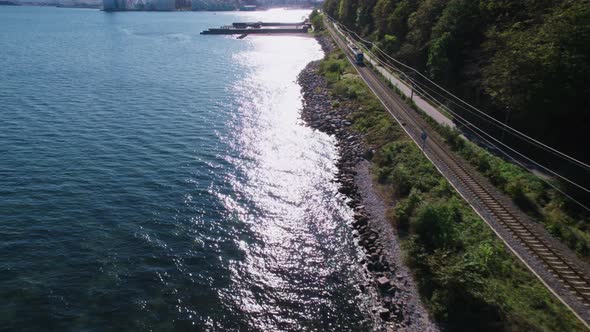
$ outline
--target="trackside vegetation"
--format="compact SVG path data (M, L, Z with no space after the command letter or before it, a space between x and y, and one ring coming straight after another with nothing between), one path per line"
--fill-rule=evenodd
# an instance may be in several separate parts
M586 127L590 120L590 86L586 83L590 74L590 0L523 0L519 1L499 0L325 0L323 8L326 13L367 39L376 43L384 52L417 69L472 104L502 119L507 109L511 110L510 124L550 145L588 161L585 146L574 143L586 140Z
M489 115L548 145L588 164L587 129L590 120L590 86L587 82L590 75L590 0L540 0L536 1L474 0L325 0L323 7L324 12L346 26L390 56L413 67L426 76ZM512 164L485 152L476 145L457 139L458 134L447 130L444 134L451 146L501 190L512 198L521 209L543 224L549 231L572 249L585 261L590 261L590 213L549 186ZM511 147L583 187L590 187L590 177L587 169L575 166L500 129L482 118L443 99L455 113L491 134ZM590 199L588 192L556 177L551 181L586 207Z
M314 32L319 32L323 30L324 30L323 16L321 15L317 9L314 9L311 13L309 17L309 19L313 27Z
M588 261L590 257L590 224L588 220L588 214L578 209L573 209L571 203L560 193L538 178L519 167L499 157L493 155L484 149L471 142L467 141L460 136L459 132L446 127L431 123L440 132L451 147L455 151L476 168L479 172L485 176L497 187L506 194L524 211L536 220L540 221L548 231L558 238L572 249L583 259Z
M588 262L590 258L590 214L546 182L513 163L491 153L487 150L463 138L458 130L439 124L418 108L415 103L395 86L379 73L378 76L406 102L422 116L444 139L451 148L473 166L494 185L510 198L523 211L536 220L541 222L546 229L570 248L583 260ZM445 113L444 109L439 109L440 112Z
M390 116L349 64L340 51L327 54L320 64L320 72L325 78L334 99L334 106L344 105L355 110L350 117L354 129L364 136L368 147L374 151L371 158L371 170L375 181L384 198L391 206L388 217L397 230L402 241L407 262L412 269L418 282L421 295L434 318L446 329L456 331L573 331L584 330L583 326L565 306L550 294L538 280L506 250L503 244L488 227L455 192Z
M491 153L487 150L463 138L458 130L439 124L418 108L415 103L383 77L379 74L380 78L386 83L407 103L413 108L439 133L451 148L473 166L495 186L512 199L515 204L523 211L536 220L541 222L546 229L570 248L583 260L590 261L590 215L549 184L513 163Z

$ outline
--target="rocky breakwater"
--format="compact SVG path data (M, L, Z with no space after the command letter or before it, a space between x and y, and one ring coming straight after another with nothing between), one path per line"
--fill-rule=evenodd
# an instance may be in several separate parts
M372 151L366 149L361 136L351 128L350 114L360 109L347 102L334 100L323 77L319 73L319 62L312 62L299 74L298 81L302 88L303 100L302 119L311 127L336 137L340 156L337 163L338 171L336 178L341 185L339 191L350 199L347 204L354 210L354 219L350 225L359 246L363 248L366 256L358 262L365 267L367 282L359 286L361 291L368 292L371 286L379 295L380 307L376 312L391 330L402 331L433 331L438 329L430 321L423 307L415 305L416 299L407 303L410 297L417 297L417 290L408 291L408 287L414 287L414 283L408 273L407 268L399 269L399 265L402 260L399 250L390 251L380 234L383 229L374 223L376 219L385 220L385 216L374 218L365 206L362 193L357 184L357 172L359 164L364 163L371 157ZM326 50L326 39L320 41Z

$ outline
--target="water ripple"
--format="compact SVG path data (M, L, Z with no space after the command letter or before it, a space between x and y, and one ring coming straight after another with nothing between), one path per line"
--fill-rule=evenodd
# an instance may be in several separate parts
M301 94L294 79L306 63L323 55L315 40L302 37L249 37L243 40L197 35L204 28L252 18L298 21L305 11L274 11L253 13L107 13L91 10L4 6L0 11L0 25L6 33L0 35L0 181L0 320L8 330L189 330L344 330L371 330L370 299L355 286L363 279L361 268L354 262L361 258L346 224L352 217L334 182L336 152L333 138L300 125Z

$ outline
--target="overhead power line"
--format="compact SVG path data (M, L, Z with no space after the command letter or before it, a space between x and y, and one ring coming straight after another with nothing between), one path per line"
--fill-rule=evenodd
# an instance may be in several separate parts
M427 92L425 90L426 86L421 83L415 81L404 72L398 68L382 60L371 51L366 48L366 45L360 46L381 65L387 70L390 70L401 75L415 87L424 99L436 106L437 104L446 111L455 116L459 123L472 128L473 133L489 145L493 147L523 168L528 171L541 180L546 183L572 201L586 210L590 212L590 208L585 205L570 195L566 193L557 186L546 179L534 173L527 167L509 153L478 133L479 132L516 154L541 168L549 173L554 175L567 182L589 193L590 190L531 159L525 155L517 151L494 137L472 123L465 119ZM342 33L349 37L355 42L359 42L349 33ZM341 24L336 22L337 26Z
M504 143L477 126L465 119L424 90L421 84L417 83L402 72L405 77L411 82L415 89L419 90L419 93L430 98L424 98L432 103L437 104L449 113L467 123L475 129L509 150L537 166L547 172L585 191L590 193L590 190L549 168L532 159L527 156ZM392 70L400 72L397 68L391 66L377 58L375 59L383 66ZM373 56L375 55L371 52L367 52Z
M590 189L586 188L564 176L532 159L527 156L504 143L491 135L472 123L468 121L439 101L423 89L421 85L410 79L414 86L414 88L419 90L418 92L429 97L428 100L437 104L445 110L454 116L469 124L470 126L506 148L516 154L530 162L534 164L538 167L551 174L585 191L590 193ZM389 66L378 59L377 60L378 62L387 67L385 68L396 69ZM374 53L368 52L372 55Z
M377 46L371 41L365 39L360 36L354 31L348 28L343 24L338 22L328 15L326 14L333 23L347 31L352 39L357 40L370 45L374 49L378 51L381 55L418 75L450 96L458 102L450 101L468 112L470 109L478 113L482 116L488 119L487 122L491 123L500 128L511 131L517 137L533 144L567 161L585 169L590 171L590 165L581 161L538 140L525 134L518 130L498 120L465 101L436 83L416 69L392 57ZM459 104L462 104L466 106L460 106ZM356 38L352 36L353 34Z

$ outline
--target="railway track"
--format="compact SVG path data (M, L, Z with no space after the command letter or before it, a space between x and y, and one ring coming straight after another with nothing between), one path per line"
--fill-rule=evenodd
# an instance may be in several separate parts
M325 23L333 38L346 55L351 64L393 117L418 146L422 146L423 152L438 170L491 228L512 252L532 271L553 294L560 300L590 329L590 268L568 248L552 236L541 226L517 208L511 200L503 194L475 170L452 151L418 113L407 105L369 68L356 66L347 49L346 43L328 22ZM424 142L421 136L425 132L429 138Z

